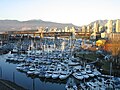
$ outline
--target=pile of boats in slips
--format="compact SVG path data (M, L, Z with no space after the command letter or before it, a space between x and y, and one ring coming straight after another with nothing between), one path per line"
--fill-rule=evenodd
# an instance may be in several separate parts
M56 79L58 79L58 78L62 80L67 78L71 75L72 75L77 79L81 80L91 78L95 76L100 75L100 72L95 69L90 71L85 67L86 68L82 70L81 68L81 71L77 71L73 70L76 68L71 67L73 68L69 68L69 66L58 64L54 64L56 63L49 65L38 65L30 63L21 63L23 64L18 64L16 68L16 69L21 71L24 72L29 75L33 75L41 77Z
M109 79L111 78L105 78L99 77L95 78L83 83L80 83L79 86L80 88L81 86L82 90L120 90L120 84L119 82L119 86L118 84L115 84L118 83L119 81L120 83L120 79L118 82L113 78Z
M66 70L64 69L64 70L60 70L59 72L56 68L56 67L52 67L52 65L50 66L50 69L49 66L45 66L45 67L44 66L41 66L39 68L34 68L32 67L30 68L30 67L26 67L25 65L24 67L18 66L15 68L21 71L26 72L28 75L34 75L39 77L52 78L54 79L60 78L61 80L66 79L72 73L69 70L66 69ZM49 69L48 68L49 68ZM54 70L55 69L55 70Z
M65 87L66 89L67 90L120 90L120 82L120 78L115 78L111 77L113 78L110 78L106 77L108 78L102 77L98 77L84 81L80 82L77 83L74 78L69 78L67 82ZM119 80L115 80L118 79L119 79Z
M66 90L120 90L120 78L115 77L117 78L114 77L110 78L106 77L108 78L102 77L98 77L84 81L76 83L74 78L69 78L66 84L66 87L65 85Z
M7 55L6 60L8 62L17 62L18 64L16 68L18 70L25 73L30 76L34 76L39 77L42 79L50 78L56 80L56 79L60 79L60 81L65 80L63 79L68 80L65 87L68 90L78 90L79 87L83 89L81 90L106 90L106 88L112 88L112 90L120 90L120 78L119 80L115 80L115 79L115 77L110 76L101 74L96 68L93 64L85 64L83 65L79 59L72 57L70 57L70 53L66 52L56 51L50 52L52 53L37 51L29 51L28 54L11 54L11 53ZM80 81L79 85L75 83L77 82L73 81L76 80ZM114 80L110 80L113 79L114 79ZM72 80L71 78L72 76ZM106 78L108 79L105 79ZM116 89L117 88L119 89Z
M74 78L81 80L95 77L96 76L101 75L101 73L93 66L95 65L83 65L76 59L78 58L70 57L69 54L61 52L62 51L55 51L51 53L45 53L39 52L37 51L36 53L30 52L27 54L19 54L21 55L15 54L9 54L7 58L6 57L6 61L15 62L19 62L19 63L16 68L16 69L26 73L26 74L30 75L34 75L40 77L50 78L54 79L58 79L58 78L62 80L67 78L71 75L75 77Z

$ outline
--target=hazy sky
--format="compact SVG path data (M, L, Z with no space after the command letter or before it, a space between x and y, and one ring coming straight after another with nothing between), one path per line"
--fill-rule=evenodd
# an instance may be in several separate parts
M0 19L14 19L22 21L26 20L37 19L41 19L46 21L50 21L64 23L72 23L76 25L84 25L88 24L93 21L100 19L120 19L120 0L0 0Z

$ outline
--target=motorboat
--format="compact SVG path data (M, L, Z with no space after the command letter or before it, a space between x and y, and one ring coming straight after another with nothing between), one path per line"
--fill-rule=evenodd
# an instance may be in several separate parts
M59 77L61 80L66 79L68 76L69 78L70 72L66 71L65 71L61 71Z
M96 69L94 69L92 73L97 76L102 74Z
M66 89L67 90L78 90L73 78L69 78L65 87Z
M18 70L23 70L23 68L25 64L21 63L23 64L18 64L16 68Z
M87 79L89 78L89 75L85 72L87 71L81 71L82 76Z
M44 78L45 76L45 71L40 71L39 76L40 78Z
M34 75L38 76L40 72L36 69L35 68Z
M28 76L29 75L33 75L35 70L36 69L32 67L28 70L30 71L27 71Z
M91 77L94 77L95 75L91 73L89 73L87 74Z
M24 62L25 61L25 57L20 57L16 60L19 62Z
M84 78L84 76L79 72L74 73L72 74L75 78L79 80L83 80Z
M60 73L58 72L60 71L53 71L52 76L53 79L55 79L59 78Z
M46 71L45 76L46 78L50 78L52 75L53 71Z

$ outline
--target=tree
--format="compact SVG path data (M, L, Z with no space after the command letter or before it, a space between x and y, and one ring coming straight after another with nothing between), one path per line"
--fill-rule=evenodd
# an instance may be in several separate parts
M114 58L115 61L118 62L119 62L118 59L120 52L120 33L113 33L109 36L109 40L105 45L105 49L106 51L111 53Z
M112 72L112 62L114 64L113 67L116 67L120 65L119 61L120 63L119 59L120 51L120 33L113 33L109 35L109 40L105 45L105 50L108 52L110 52L112 57L109 59L110 65L110 76ZM116 68L116 70L117 70L117 69Z

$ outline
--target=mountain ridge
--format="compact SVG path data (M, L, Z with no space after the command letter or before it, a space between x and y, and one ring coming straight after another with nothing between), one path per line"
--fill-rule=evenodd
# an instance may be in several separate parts
M39 28L40 27L42 27L55 28L55 27L64 29L66 26L70 27L70 28L74 26L75 28L79 28L77 27L81 28L81 26L77 26L71 23L61 23L49 21L44 21L40 19L34 19L25 21L13 20L6 19L4 20L0 20L0 32L7 31L14 31L29 30L35 30ZM106 24L108 21L107 19L103 20L96 20L85 26L92 25L93 26L95 22L96 22L100 23L98 24L102 26ZM115 23L117 19L116 19L112 21L114 22Z
M58 23L49 21L45 21L38 19L40 20L29 20L25 21L11 20L0 20L0 31L17 31L24 30L28 30L32 29L30 30L38 29L40 27L44 27L53 28L51 27L64 28L66 26L73 27L71 26L77 27L79 26L76 26L71 23Z

